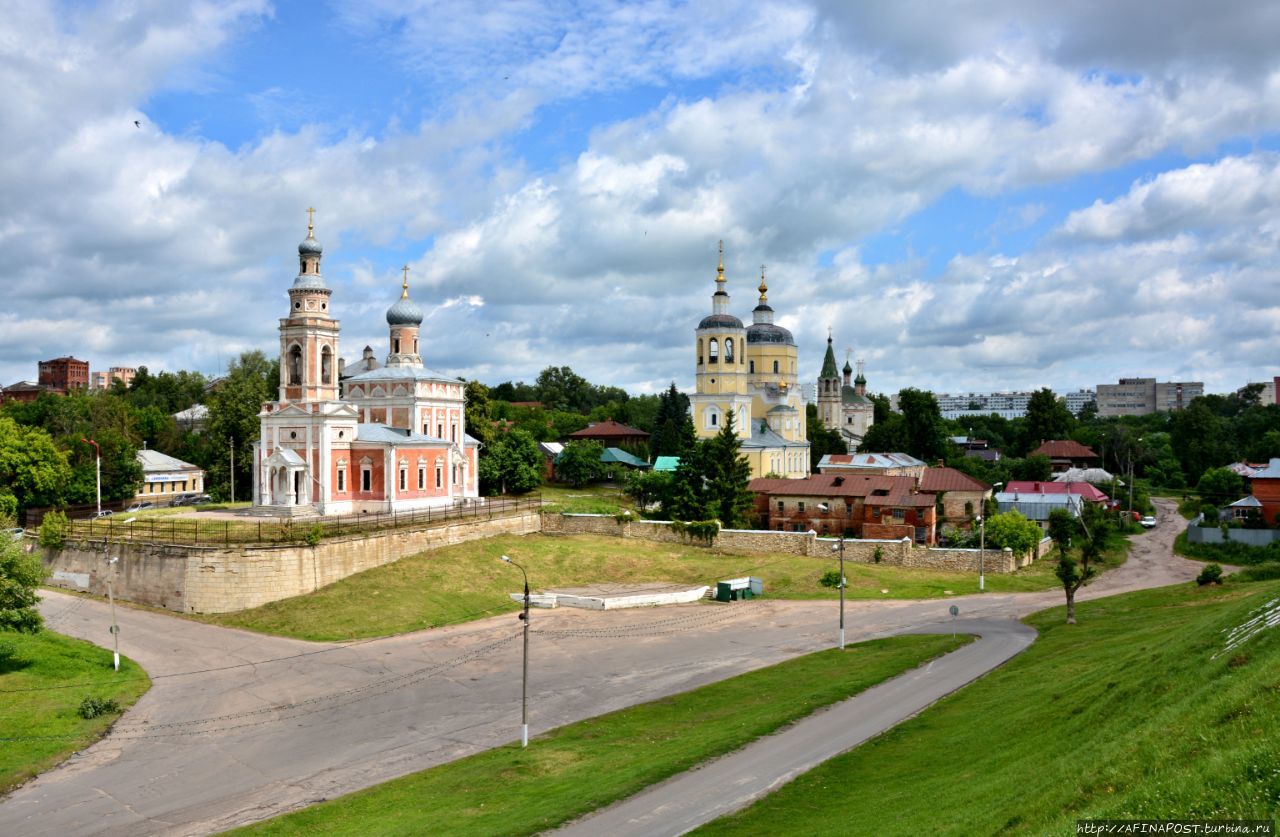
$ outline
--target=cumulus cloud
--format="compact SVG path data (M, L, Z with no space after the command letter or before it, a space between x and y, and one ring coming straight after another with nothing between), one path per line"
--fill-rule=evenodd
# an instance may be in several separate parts
M0 381L31 377L38 357L87 352L98 366L140 362L213 371L242 347L272 349L307 205L314 205L348 357L366 344L385 352L384 310L398 292L399 276L379 250L409 261L414 297L429 308L423 347L431 366L495 382L567 363L592 380L648 391L692 380L691 330L709 305L717 239L725 239L735 312L748 318L762 262L769 265L770 301L800 342L803 377L816 375L828 324L867 361L873 388L1077 386L1129 374L1185 375L1232 387L1261 369L1229 351L1234 339L1265 345L1276 336L1277 164L1271 152L1219 156L1223 141L1272 135L1280 123L1280 71L1265 33L1277 12L1262 3L1150 10L1138 4L990 2L964 6L808 3L499 3L375 0L334 10L334 27L386 55L431 105L418 117L366 128L296 123L312 91L267 84L239 94L261 122L257 136L237 148L197 134L168 134L145 116L155 92L193 86L215 106L219 51L275 24L271 7L247 0L214 4L108 4L72 14L28 4L0 23L0 80L11 93L0 107L0 263L9 305L0 315ZM1010 201L989 234L1060 220L1053 234L1019 252L959 252L938 276L917 258L868 265L860 248L877 233L909 226L919 212L954 192ZM532 162L521 141L569 101L587 110L641 88L670 91L657 102L589 125L561 158ZM1136 182L1125 195L1078 205L1065 218L1023 192L1184 153L1205 157Z

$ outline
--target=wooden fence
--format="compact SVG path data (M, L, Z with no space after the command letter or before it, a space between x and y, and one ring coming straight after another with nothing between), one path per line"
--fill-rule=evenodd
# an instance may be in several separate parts
M470 500L448 507L382 514L367 514L296 519L201 520L197 518L168 519L164 517L143 518L129 523L112 518L71 520L67 541L99 540L218 546L234 544L280 544L305 543L315 533L324 538L397 529L428 528L461 520L502 518L539 511L542 505L540 494L532 497Z

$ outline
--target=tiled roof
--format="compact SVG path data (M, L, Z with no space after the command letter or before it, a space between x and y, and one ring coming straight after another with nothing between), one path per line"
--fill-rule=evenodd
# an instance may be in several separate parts
M889 495L871 496L866 498L865 505L875 507L910 507L927 508L935 505L935 495L924 493L898 493Z
M1073 440L1053 440L1044 442L1029 454L1033 456L1038 455L1054 458L1067 458L1071 459L1086 458L1098 459L1098 455L1089 448Z
M815 474L803 479L759 478L751 480L748 487L752 492L774 496L855 497L865 497L878 490L891 494L909 493L916 483L912 477L871 475Z
M1005 488L1004 494L1033 495L1076 495L1093 502L1105 502L1109 497L1094 486L1085 482L1056 482L1012 481Z
M646 438L649 434L641 430L610 420L593 424L579 431L569 434L568 438L584 438L591 439L605 437L642 436Z
M924 470L920 484L920 490L929 492L952 491L987 491L990 486L955 469L948 467L929 467Z

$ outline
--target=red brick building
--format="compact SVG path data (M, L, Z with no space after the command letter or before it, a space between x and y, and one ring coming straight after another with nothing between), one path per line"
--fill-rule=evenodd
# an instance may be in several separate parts
M947 467L928 467L924 472L919 484L920 492L942 497L941 522L964 527L977 515L981 514L986 500L991 497L992 487L955 469Z
M1280 458L1272 458L1267 467L1255 472L1251 479L1251 495L1261 503L1261 513L1267 525L1276 525L1280 520Z
M38 382L48 390L64 393L76 388L88 389L90 380L89 363L70 356L38 362Z
M915 478L905 476L817 474L804 479L753 479L748 486L755 494L755 509L759 527L776 531L814 531L825 536L844 534L849 537L899 538L907 536L918 542L932 544L936 542L935 495L919 492Z

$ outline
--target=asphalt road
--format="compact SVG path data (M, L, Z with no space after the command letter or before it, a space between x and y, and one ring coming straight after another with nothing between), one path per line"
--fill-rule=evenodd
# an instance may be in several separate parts
M200 624L157 613L120 608L121 650L148 670L154 686L103 740L17 790L0 803L0 834L205 834L258 820L514 740L519 734L520 660L519 623L510 615L459 626L349 645L312 644ZM834 602L757 602L598 613L568 610L534 611L530 680L530 734L695 687L825 647L837 639ZM945 600L850 602L846 618L849 642L914 630L946 620L948 605L959 604L964 618L1006 621L1061 602L1060 592L953 597ZM1171 555L1176 522L1138 537L1128 564L1091 584L1082 598L1189 580L1200 566ZM52 629L108 646L109 609L100 602L47 591L42 608Z

